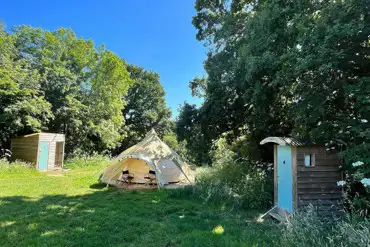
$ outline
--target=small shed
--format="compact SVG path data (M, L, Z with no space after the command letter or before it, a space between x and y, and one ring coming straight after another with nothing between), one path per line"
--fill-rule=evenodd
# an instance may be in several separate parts
M20 160L28 162L35 165L36 169L41 171L61 169L63 166L64 155L65 139L65 134L45 133L35 133L27 135L12 138L11 142L12 160Z
M342 188L337 186L337 182L343 179L343 175L339 168L342 163L342 158L335 153L327 152L325 146L305 141L301 141L293 138L281 137L268 137L261 141L260 144L273 143L274 147L274 203L279 209L283 209L291 213L297 209L310 205L316 207L319 212L335 211L336 207L332 207L341 205L342 193Z

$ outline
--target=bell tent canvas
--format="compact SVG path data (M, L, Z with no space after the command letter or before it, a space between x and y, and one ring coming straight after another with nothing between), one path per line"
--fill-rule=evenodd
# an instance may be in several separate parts
M132 177L129 182L141 184L147 182L146 177L149 173L155 174L155 182L159 187L168 184L186 181L190 182L188 175L189 171L187 164L183 162L179 155L162 141L154 130L151 130L139 143L127 149L111 161L109 165L104 170L103 174L100 179L100 182L116 186L120 183L120 178L124 172L129 173Z

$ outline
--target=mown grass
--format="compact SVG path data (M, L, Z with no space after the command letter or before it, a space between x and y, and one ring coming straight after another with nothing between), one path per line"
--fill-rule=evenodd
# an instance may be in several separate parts
M66 172L57 172L40 173L26 167L18 168L0 168L0 246L273 246L278 245L280 231L274 222L257 223L255 219L260 212L250 212L232 210L222 203L206 203L202 200L185 196L173 191L162 190L134 191L126 191L105 187L97 184L97 179L106 161L102 160L92 165L85 166L66 162L68 166L75 168ZM224 233L216 236L212 231L218 224L224 228Z

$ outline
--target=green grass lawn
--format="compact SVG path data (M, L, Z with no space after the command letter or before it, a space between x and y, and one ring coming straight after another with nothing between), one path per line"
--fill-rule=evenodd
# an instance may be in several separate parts
M172 191L167 190L139 191L126 191L102 186L97 184L97 179L101 170L101 166L86 168L81 168L61 173L41 173L24 169L0 169L0 246L270 246L278 244L277 240L280 232L277 225L272 222L257 223L255 219L260 212L254 212L232 211L220 203L216 205L193 199L189 197L184 198L172 195ZM211 232L218 224L224 228L224 234L216 235Z

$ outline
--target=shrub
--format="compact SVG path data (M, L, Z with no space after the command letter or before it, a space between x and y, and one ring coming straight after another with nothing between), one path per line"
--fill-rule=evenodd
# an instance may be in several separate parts
M211 168L207 168L197 176L195 191L207 200L220 201L227 201L238 207L246 209L253 209L266 208L271 206L272 194L272 179L269 183L269 174L262 170L254 168L253 162L246 160L230 160L222 165L218 164Z
M345 215L339 218L323 218L316 214L313 207L307 209L308 210L297 213L288 219L284 228L283 229L281 242L283 246L352 246L370 246L370 220L352 217L349 215Z
M345 181L343 182L345 189L345 196L347 209L351 210L353 212L359 213L364 216L370 215L370 153L368 149L370 146L363 144L347 150L343 152L344 160Z
M205 201L211 201L217 203L221 202L230 205L235 208L252 209L258 209L270 207L272 203L273 185L273 175L271 169L260 168L267 165L244 159L237 159L235 153L229 149L223 138L216 143L217 147L213 154L213 166L211 167L198 169L195 186L183 189L172 193L173 196L188 196L189 194Z

